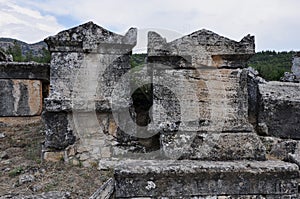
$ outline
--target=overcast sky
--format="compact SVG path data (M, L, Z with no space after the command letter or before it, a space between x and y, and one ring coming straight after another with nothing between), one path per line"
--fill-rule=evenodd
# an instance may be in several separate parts
M0 37L9 37L19 39L29 43L38 42L48 36L54 35L60 31L91 21L107 29L118 33L123 34L131 27L136 27L141 30L141 33L145 33L150 29L156 30L169 40L205 28L213 31L221 35L238 41L248 34L256 35L256 50L274 50L279 51L300 50L300 0L190 0L95 0L0 0Z

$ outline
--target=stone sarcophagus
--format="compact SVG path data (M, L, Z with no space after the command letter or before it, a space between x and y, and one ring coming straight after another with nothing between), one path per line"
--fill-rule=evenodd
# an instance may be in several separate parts
M153 105L151 109L151 121L148 126L150 132L156 132L159 136L161 159L151 160L140 160L122 161L115 167L116 193L116 198L254 198L298 198L297 180L299 176L297 165L281 161L266 161L266 149L250 123L248 113L248 85L247 72L244 68L247 60L254 52L254 38L248 35L239 42L227 39L209 31L201 30L168 43L161 36L154 32L148 33L148 48L147 67L152 80ZM265 102L270 101L267 96Z
M150 128L157 129L160 133L161 150L163 154L171 158L218 160L227 160L250 159L261 160L265 159L265 149L254 131L248 120L247 73L241 69L246 66L246 62L254 53L254 37L248 35L239 42L233 41L206 30L201 30L168 43L158 34L152 31L148 35L148 66L153 76L153 104L152 113L153 121Z
M6 117L27 117L40 116L42 112L43 106L43 97L47 96L48 87L49 83L49 64L41 64L33 62L6 62L0 62L0 116L2 120Z
M63 150L76 142L81 142L74 151L72 148L73 157L77 152L80 161L110 157L111 151L112 141L117 132L117 127L111 113L111 95L113 88L118 81L130 68L129 60L132 49L136 43L136 29L132 28L123 36L113 33L98 26L91 22L79 26L59 33L56 36L50 37L45 40L49 47L52 57L50 66L51 70L50 75L50 95L45 101L45 108L44 117L46 125L46 135L45 148L55 150ZM128 87L129 81L125 81L123 92L129 92ZM119 105L126 107L131 105L129 104Z

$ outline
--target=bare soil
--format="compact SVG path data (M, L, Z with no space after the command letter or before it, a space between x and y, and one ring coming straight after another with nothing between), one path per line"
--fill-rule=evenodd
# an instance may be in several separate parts
M63 161L54 163L48 162L44 162L41 157L42 144L44 140L44 127L40 118L34 118L20 119L20 121L16 121L12 118L8 121L4 121L0 119L0 198L16 196L23 196L34 195L46 192L55 191L70 192L70 198L88 198L106 181L112 176L112 171L98 171L96 167L86 168L79 166L72 165Z

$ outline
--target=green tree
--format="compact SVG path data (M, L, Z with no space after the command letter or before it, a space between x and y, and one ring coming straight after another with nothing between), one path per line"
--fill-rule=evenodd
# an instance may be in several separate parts
M34 57L32 51L33 50L28 50L30 51L27 51L25 56L24 61L27 62L34 61Z
M47 49L43 47L42 50L42 56L39 62L44 63L49 63L51 59L51 55L48 49Z
M21 62L24 61L24 58L22 54L22 50L20 44L18 42L14 41L14 45L13 46L9 46L8 51L7 49L7 54L11 54L13 56L13 60L17 62Z
M272 81L278 81L284 74L284 72L290 72L292 64L292 58L295 53L294 51L287 52L263 51L255 54L249 61L248 65L254 68L259 72L261 76L267 80Z
M7 54L11 54L13 56L13 60L17 62L30 62L32 61L40 63L49 63L51 58L50 52L44 47L41 49L40 56L34 56L33 52L34 51L30 50L25 53L25 56L21 55L23 54L22 51L20 44L18 42L14 41L14 43L11 47L10 45L8 49L6 52Z

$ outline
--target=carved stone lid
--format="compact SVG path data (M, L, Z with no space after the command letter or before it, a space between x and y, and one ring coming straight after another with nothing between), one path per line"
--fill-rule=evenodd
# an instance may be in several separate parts
M123 36L112 32L101 27L97 25L92 22L88 22L78 26L58 33L57 35L48 37L44 41L48 44L50 51L90 51L94 49L98 48L99 44L104 44L125 45L132 46L132 47L136 45L137 29L135 28L130 28L127 33Z
M158 57L176 57L182 57L184 63L178 62L179 64L185 66L182 68L198 68L204 66L218 68L243 68L247 67L246 62L255 52L255 47L254 36L248 35L238 42L219 35L211 31L203 29L169 42L156 32L148 32L148 59L151 63L153 59L155 63L162 62L167 62ZM177 63L172 63L173 67L180 68Z

